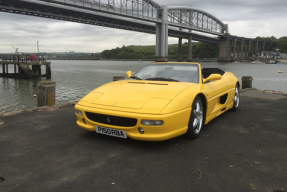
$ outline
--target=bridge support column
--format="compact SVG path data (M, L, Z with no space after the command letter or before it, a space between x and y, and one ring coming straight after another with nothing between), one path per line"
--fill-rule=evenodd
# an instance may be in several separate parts
M248 50L248 57L251 57L252 55L251 42L251 38L249 39ZM250 53L250 54L249 55L249 53Z
M230 49L229 54L229 58L232 58L233 48L232 44L232 40L229 41Z
M188 62L192 62L192 36L189 36L188 43L188 56L187 60Z
M245 49L246 53L246 58L250 57L249 56L249 43L246 43L246 47L245 45L246 51Z
M219 44L219 53L218 62L230 62L230 43L229 36L228 34L226 38L221 38Z
M238 42L237 49L237 60L235 61L239 61L240 59L240 49L241 51L240 47L241 49L240 42Z
M243 61L243 57L244 45L244 38L242 38L241 47L241 58L240 56L241 60L240 59L241 63Z
M168 12L166 4L162 6L163 9L162 16L163 17L158 19L162 19L162 23L157 23L156 26L156 50L155 61L158 62L164 62L168 61L168 23L167 25L168 17Z
M255 43L253 43L252 46L252 57L255 56Z
M265 39L263 42L262 51L265 51L266 43Z
M182 62L182 38L179 38L178 41L178 56L177 60L178 62Z
M235 62L237 58L236 55L237 46L236 39L236 35L235 37L233 47L234 47L233 52L233 59Z

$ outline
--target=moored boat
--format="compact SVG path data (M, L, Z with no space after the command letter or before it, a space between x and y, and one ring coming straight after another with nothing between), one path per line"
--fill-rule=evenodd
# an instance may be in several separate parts
M277 61L271 60L267 63L264 64L277 64Z
M251 62L253 64L262 64L262 62L258 60Z

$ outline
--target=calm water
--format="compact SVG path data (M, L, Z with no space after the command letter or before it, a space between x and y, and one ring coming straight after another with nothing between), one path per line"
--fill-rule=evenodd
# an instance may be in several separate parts
M57 104L80 99L85 95L94 89L104 84L112 81L113 76L124 76L126 71L130 70L135 72L152 62L140 62L134 61L130 62L114 61L52 61L51 67L52 69L52 79L50 80L56 81L56 102ZM215 67L232 72L241 80L241 76L253 76L253 87L264 90L268 89L282 91L287 94L287 65L285 64L270 65L245 63L237 64L202 62L201 63L203 67ZM26 80L0 77L0 113L18 110L33 108L37 106L37 99L32 96L37 93L37 83L40 79ZM13 72L13 67L11 64L9 71ZM284 71L284 73L278 73L278 71ZM1 67L0 72L3 72Z

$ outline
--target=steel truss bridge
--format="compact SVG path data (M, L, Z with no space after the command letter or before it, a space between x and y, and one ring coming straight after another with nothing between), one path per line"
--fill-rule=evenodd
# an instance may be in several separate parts
M191 46L191 40L213 43L219 43L222 38L226 38L228 34L228 26L214 16L201 10L183 6L170 6L160 5L153 0L0 0L0 11L3 12L41 17L72 22L127 30L147 33L152 34L156 34L156 61L166 61L168 57L168 36L183 39L188 39ZM191 55L191 50L188 54Z

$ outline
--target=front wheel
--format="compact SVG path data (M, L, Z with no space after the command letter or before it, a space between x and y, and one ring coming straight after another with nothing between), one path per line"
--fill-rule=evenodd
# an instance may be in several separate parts
M203 124L204 115L204 111L202 99L198 96L196 96L193 102L192 106L192 110L190 116L189 122L188 125L188 129L186 133L186 136L189 138L193 139L197 138L200 134Z
M234 111L238 111L236 110L240 107L239 106L240 99L239 88L237 84L235 88L235 93L233 101L234 101L234 102L233 106L231 110Z

